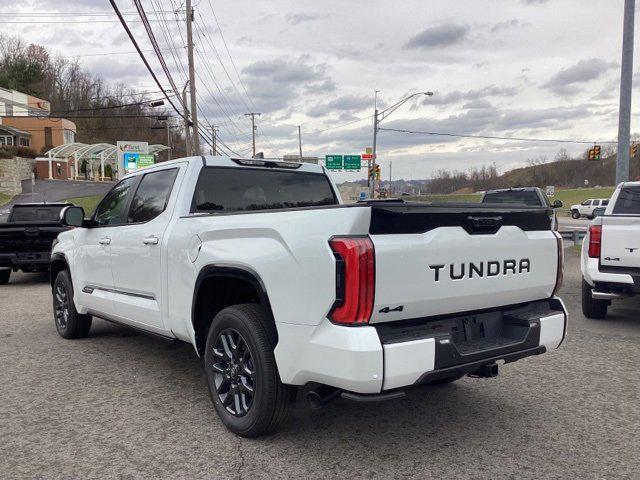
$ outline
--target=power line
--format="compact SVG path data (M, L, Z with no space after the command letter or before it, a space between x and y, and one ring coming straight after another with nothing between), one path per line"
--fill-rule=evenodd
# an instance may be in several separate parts
M391 131L395 132L411 134L418 134L434 136L441 136L461 138L491 139L498 140L526 141L535 142L563 143L582 144L586 144L593 145L594 143L605 144L613 144L618 143L613 141L590 141L582 140L560 139L543 139L539 138L517 137L498 136L486 135L462 134L438 132L417 131L402 129L396 129L379 127L379 130Z
M184 115L175 105L171 100L170 97L165 90L149 64L145 56L142 52L140 48L118 8L114 0L109 0L115 12L129 37L144 63L149 72L160 89L175 111L182 117L184 117Z

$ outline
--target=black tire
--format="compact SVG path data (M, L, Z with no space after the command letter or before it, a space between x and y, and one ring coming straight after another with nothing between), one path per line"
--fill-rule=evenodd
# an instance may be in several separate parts
M579 219L581 215L580 214L577 210L572 210L571 215L572 218L575 219Z
M0 285L3 285L8 283L10 278L11 273L11 269L0 269Z
M582 310L585 317L595 319L602 319L606 317L608 304L608 300L603 300L593 299L591 294L592 288L583 278L582 283Z
M295 399L296 388L281 383L273 352L277 342L275 327L265 311L257 304L241 304L223 309L217 314L209 328L204 358L209 392L218 415L229 430L242 437L257 437L275 430L285 421Z
M460 375L455 375L453 376L440 379L430 382L429 385L440 386L446 385L454 382L458 380L459 380L465 376L465 374L458 374Z
M87 336L90 330L92 322L92 315L82 315L78 313L73 302L73 287L70 276L66 269L58 273L53 285L53 300L54 320L57 332L62 338L71 339L83 338Z

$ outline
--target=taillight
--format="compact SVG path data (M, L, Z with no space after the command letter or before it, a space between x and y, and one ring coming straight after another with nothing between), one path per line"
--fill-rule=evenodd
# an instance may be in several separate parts
M557 268L556 283L553 291L552 296L556 295L561 287L563 282L563 272L564 256L563 241L562 237L559 233L554 231L554 235L556 236L557 244Z
M601 253L602 227L601 225L593 225L589 227L589 243L588 254L590 258L599 258Z
M375 288L375 257L373 243L369 237L335 237L328 242L336 258L336 301L328 317L334 322L352 325L367 324L371 316L373 308Z

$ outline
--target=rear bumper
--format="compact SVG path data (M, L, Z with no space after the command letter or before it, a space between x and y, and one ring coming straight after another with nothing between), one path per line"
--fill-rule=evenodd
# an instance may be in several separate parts
M600 265L599 259L595 258L587 258L583 259L582 268L583 277L586 282L593 287L593 298L598 299L609 300L615 298L619 298L640 293L640 269L636 268L632 268L605 266Z
M344 327L335 325L326 320L316 327L278 323L279 342L275 352L281 379L284 383L302 385L311 382L323 384L359 393L374 393L432 381L456 375L473 373L486 364L498 361L512 362L528 356L540 354L560 346L566 334L567 314L561 299L555 298L541 302L534 302L528 306L501 312L508 321L508 325L501 319L500 328L506 328L503 333L489 331L499 327L494 319L480 327L474 322L476 333L484 328L487 336L497 335L495 339L479 339L462 343L451 322L463 318L422 322L417 321L406 327L394 327L390 333L384 326ZM488 319L497 312L484 312ZM470 313L465 318L475 318ZM435 324L446 328L434 328ZM473 336L473 331L464 333ZM454 334L446 333L449 328Z
M45 270L48 268L50 261L50 252L46 251L47 252L28 252L20 253L0 254L0 267L7 267L15 269L20 269L27 268L25 269Z

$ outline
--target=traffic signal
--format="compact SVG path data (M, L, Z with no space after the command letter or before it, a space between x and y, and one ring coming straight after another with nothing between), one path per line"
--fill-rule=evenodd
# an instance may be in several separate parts
M637 154L638 150L638 146L639 145L635 144L630 147L630 153L631 157L635 157Z
M599 161L601 158L601 147L598 145L594 145L594 147L588 150L588 160L593 161Z
M377 180L380 180L381 174L380 165L375 164L375 176Z

